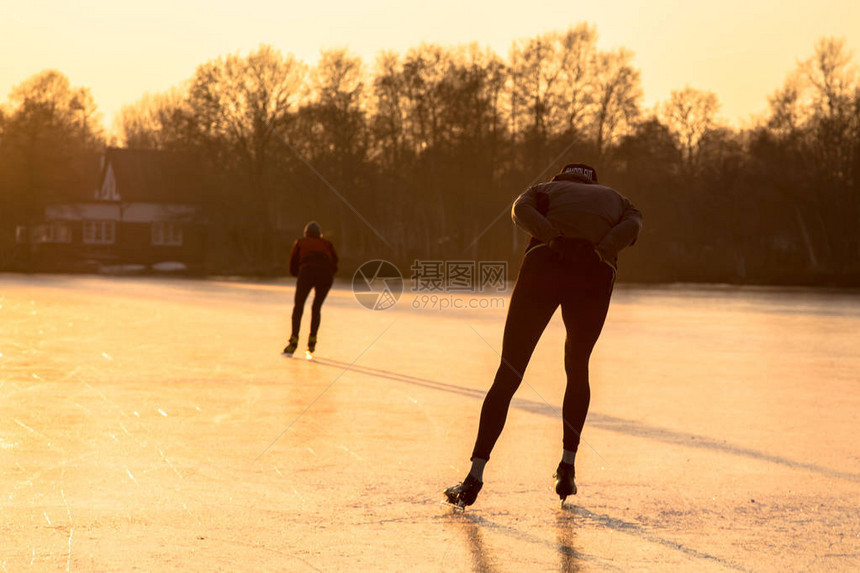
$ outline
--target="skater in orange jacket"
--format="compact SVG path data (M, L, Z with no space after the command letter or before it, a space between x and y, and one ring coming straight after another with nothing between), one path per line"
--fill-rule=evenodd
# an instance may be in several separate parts
M321 229L317 221L310 221L304 228L304 237L295 241L290 254L290 274L297 277L292 318L292 331L288 344L283 351L283 355L292 356L298 346L299 334L304 305L311 290L315 290L311 310L312 314L307 349L309 355L315 351L321 318L321 307L332 285L334 275L337 270L338 257L333 244L322 236Z

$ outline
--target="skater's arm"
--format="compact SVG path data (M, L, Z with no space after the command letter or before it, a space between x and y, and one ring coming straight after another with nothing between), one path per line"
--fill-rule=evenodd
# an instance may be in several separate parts
M622 197L624 206L622 215L618 223L601 239L596 248L601 257L609 261L615 260L619 252L624 248L633 245L636 241L642 228L642 213L627 199Z
M291 251L290 256L289 269L291 276L298 276L300 263L299 244L299 240L296 240L293 245Z
M512 221L520 228L540 240L547 243L552 239L560 235L560 233L545 216L546 210L546 205L540 205L548 202L548 196L538 191L536 187L532 187L517 198L512 206Z

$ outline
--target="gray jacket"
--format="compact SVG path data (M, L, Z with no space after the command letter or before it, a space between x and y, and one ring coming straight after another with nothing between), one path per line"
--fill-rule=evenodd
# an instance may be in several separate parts
M642 228L642 215L628 199L610 187L584 181L576 176L558 175L552 181L533 186L517 198L512 207L512 219L516 225L531 235L541 243L546 243L559 236L575 239L586 239L594 245L595 249L604 261L615 267L619 251L635 243Z

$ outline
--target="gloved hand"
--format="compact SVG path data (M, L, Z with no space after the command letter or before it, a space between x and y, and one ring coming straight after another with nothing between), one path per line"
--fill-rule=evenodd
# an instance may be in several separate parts
M564 238L561 234L549 240L547 245L551 252L554 259L560 261L564 261L564 253L563 244Z
M613 271L617 272L617 267L612 261L612 260L606 257L599 247L595 246L594 250L600 262L607 265L613 269Z

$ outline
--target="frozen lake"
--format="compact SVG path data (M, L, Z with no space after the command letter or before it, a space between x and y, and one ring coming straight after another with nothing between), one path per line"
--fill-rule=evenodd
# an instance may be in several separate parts
M860 571L860 424L860 292L718 287L619 287L591 362L592 403L576 468L579 492L562 510L552 489L552 475L560 457L563 325L557 313L538 347L489 465L478 502L461 515L440 504L441 490L465 477L482 399L496 369L507 301L473 298L475 309L424 310L408 291L390 311L369 311L357 303L347 283L337 285L325 305L316 361L279 356L288 334L293 283L0 275L0 571L787 571Z

